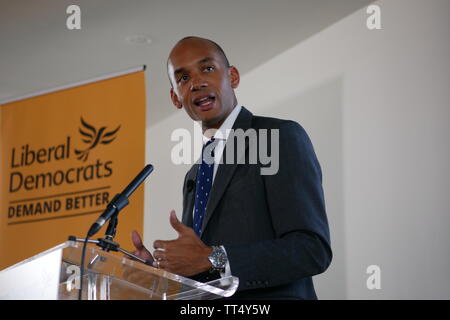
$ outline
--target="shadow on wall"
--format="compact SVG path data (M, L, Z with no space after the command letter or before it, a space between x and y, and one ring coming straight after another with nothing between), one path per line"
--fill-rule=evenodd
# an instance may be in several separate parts
M343 78L337 77L298 95L282 101L278 104L259 110L249 107L251 111L258 115L282 118L296 121L301 124L309 135L322 168L323 184L333 252L333 260L328 270L323 274L314 277L315 288L319 299L347 299L346 276L345 227L343 195L343 130L342 119L343 101L342 97L343 85Z

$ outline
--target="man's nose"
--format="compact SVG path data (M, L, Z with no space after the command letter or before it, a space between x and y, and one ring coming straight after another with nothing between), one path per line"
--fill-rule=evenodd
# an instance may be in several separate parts
M191 83L190 89L191 91L195 91L200 90L200 89L208 86L206 81L200 77L195 77L197 78L192 78Z

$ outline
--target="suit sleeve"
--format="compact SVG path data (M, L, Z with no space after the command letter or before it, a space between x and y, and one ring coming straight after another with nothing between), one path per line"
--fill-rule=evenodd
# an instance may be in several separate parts
M285 121L279 128L279 167L278 172L272 175L263 176L267 204L275 235L274 239L242 245L229 245L225 247L231 267L232 274L240 279L239 291L250 286L254 289L285 284L303 278L319 274L325 271L331 262L332 256L328 224L325 209L321 170L309 137L303 128L297 123L293 121Z

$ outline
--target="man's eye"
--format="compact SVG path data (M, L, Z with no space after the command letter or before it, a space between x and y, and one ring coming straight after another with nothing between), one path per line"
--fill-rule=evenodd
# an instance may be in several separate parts
M213 66L207 66L204 70L208 72L210 72L214 70L216 68Z
M187 81L188 80L188 76L186 75L182 75L184 76L180 77L178 81L180 82L183 81Z

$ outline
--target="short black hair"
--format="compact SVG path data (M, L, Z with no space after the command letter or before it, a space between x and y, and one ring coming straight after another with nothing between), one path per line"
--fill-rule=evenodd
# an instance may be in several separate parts
M228 59L224 51L221 46L212 40L196 36L186 36L178 41L175 45L174 47L180 43L181 42L190 39L196 39L205 40L211 43L217 48L219 52L222 56L224 60L226 68L230 67L230 64ZM169 56L166 63L166 67L168 71ZM169 80L171 83L170 76L168 73L169 79Z
M177 44L185 40L192 39L198 39L205 40L211 43L216 47L223 57L225 62L226 67L229 67L230 65L229 61L224 51L221 46L212 40L200 37L194 36L187 36L178 41Z

